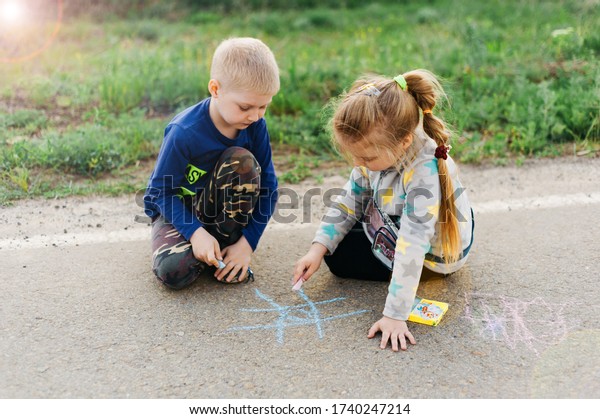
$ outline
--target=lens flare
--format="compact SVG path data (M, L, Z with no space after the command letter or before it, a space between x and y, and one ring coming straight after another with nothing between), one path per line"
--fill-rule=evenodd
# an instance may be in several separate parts
M0 4L0 19L8 24L12 23L16 23L20 21L24 16L24 9L21 4L15 1L2 1Z
M0 0L0 63L17 63L33 59L49 49L56 39L61 27L63 12L63 0Z

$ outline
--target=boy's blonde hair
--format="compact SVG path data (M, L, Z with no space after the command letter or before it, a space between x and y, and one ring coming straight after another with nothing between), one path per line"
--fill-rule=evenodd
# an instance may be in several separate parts
M431 112L436 104L445 94L439 82L430 71L419 69L402 74L406 82L405 90L394 80L379 76L367 76L356 81L348 93L339 100L331 122L334 144L339 151L347 156L346 146L366 141L381 153L386 153L405 168L413 159L426 142L415 133L422 114L423 130L440 146L447 146L451 135L445 123ZM437 161L441 190L441 198L438 223L441 222L440 237L444 259L447 264L458 260L462 249L455 204L453 197L454 192L446 161L440 157ZM411 133L413 138L410 146L405 151L401 146Z
M231 38L224 41L216 48L212 61L210 78L217 80L225 90L242 90L265 95L275 95L280 88L279 71L274 55L267 45L258 39L245 37L246 38Z

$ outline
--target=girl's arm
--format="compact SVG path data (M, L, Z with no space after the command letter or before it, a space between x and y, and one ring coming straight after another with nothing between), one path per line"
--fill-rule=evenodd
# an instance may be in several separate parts
M398 341L401 349L406 350L406 340L413 344L417 342L409 330L406 322L412 309L423 266L425 255L429 250L431 241L435 233L435 227L438 219L440 188L436 159L421 161L405 172L402 178L406 195L396 247L393 270L382 318L373 325L369 331L368 337L372 339L379 330L382 334L380 347L384 349L390 340L393 351L398 351Z
M400 349L405 350L407 349L406 339L412 344L416 344L416 341L408 328L406 321L392 319L384 316L371 327L368 333L368 339L374 338L377 332L382 332L382 337L380 347L381 349L385 349L387 345L387 341L390 340L393 351L398 351L398 342L400 342Z
M338 196L326 213L312 243L319 243L327 249L328 254L332 254L345 236L352 228L356 222L362 218L363 213L366 203L373 193L371 187L366 169L362 167L355 167L351 173L350 178L344 187L340 196Z
M328 250L322 245L318 243L313 243L311 247L305 256L298 260L295 266L292 280L292 284L295 284L301 277L305 280L308 280L319 268L322 261Z
M437 158L429 160L422 160L406 171L403 177L405 185L406 197L396 244L394 265L383 315L393 319L406 321L411 311L422 271L426 253L430 250L432 238L434 237L438 217L440 198L440 184L437 169Z
M326 213L316 234L311 247L307 254L296 263L292 280L292 284L296 283L301 276L306 281L317 271L325 255L333 253L342 239L362 216L365 201L369 198L371 191L367 169L355 167L352 172L348 181L340 195Z

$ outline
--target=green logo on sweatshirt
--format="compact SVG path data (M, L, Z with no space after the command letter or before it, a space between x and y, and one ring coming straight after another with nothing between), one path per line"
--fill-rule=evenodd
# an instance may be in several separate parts
M207 172L194 166L190 164L188 164L186 168L187 171L186 176L187 181L191 184L193 184L198 181L198 179L206 174Z

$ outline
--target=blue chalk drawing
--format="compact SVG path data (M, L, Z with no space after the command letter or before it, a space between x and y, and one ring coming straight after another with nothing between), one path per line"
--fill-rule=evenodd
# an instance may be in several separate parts
M339 297L328 300L317 302L311 301L305 294L303 290L298 291L298 293L306 303L292 306L283 306L277 303L268 296L255 289L256 295L263 300L270 304L273 308L252 308L240 309L240 311L249 312L265 313L270 312L278 313L279 317L272 323L262 325L230 327L227 331L258 330L276 329L276 336L278 344L283 344L284 340L284 332L287 327L314 325L319 339L324 338L323 326L323 322L358 315L372 310L360 310L333 316L322 317L316 305L322 305L345 300L345 297Z

